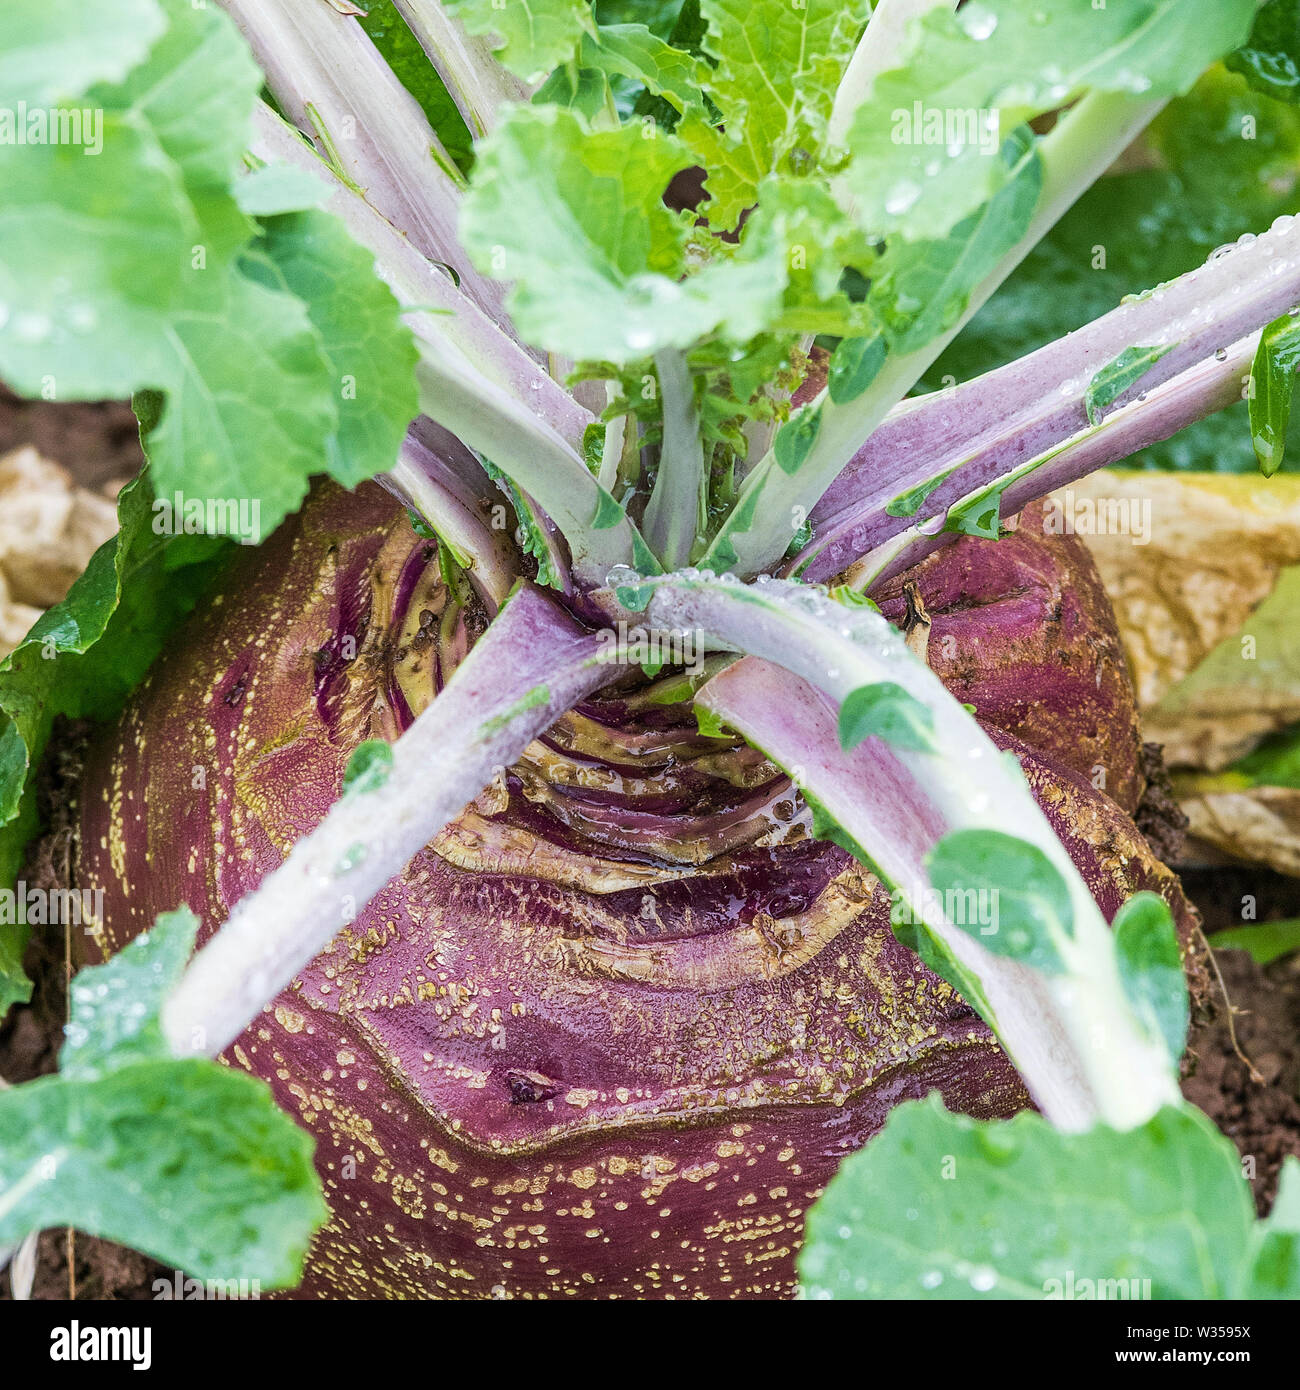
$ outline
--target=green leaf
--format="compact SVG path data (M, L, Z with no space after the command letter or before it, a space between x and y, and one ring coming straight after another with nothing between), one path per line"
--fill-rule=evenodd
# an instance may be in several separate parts
M495 57L512 72L530 84L538 82L552 69L569 60L574 54L582 35L594 33L594 25L588 0L446 0L447 7L471 35L490 35L496 37Z
M806 786L799 786L800 797L807 805L812 813L812 833L815 838L837 845L874 872L877 872L877 866L862 845Z
M492 137L480 147L477 167L462 211L462 235L477 266L515 284L510 306L520 333L531 343L581 359L627 360L646 356L664 345L685 346L713 325L698 319L676 279L682 269L685 228L661 201L673 173L689 164L689 153L670 135L646 137L635 125L589 133L575 114L550 105L511 108Z
M875 253L822 185L778 176L765 179L757 192L758 204L738 247L715 238L693 241L692 252L708 251L699 268L686 275L689 221L666 208L662 196L674 174L691 163L691 153L680 140L649 125L589 130L578 113L552 105L510 109L491 139L483 144L462 215L462 235L475 262L483 271L513 281L510 309L524 339L579 360L616 364L639 362L664 349L685 349L714 333L754 354L761 333L861 332L867 312L839 289L846 265L869 267ZM722 369L743 372L743 359L732 359Z
M0 242L6 250L0 264L0 375L20 394L35 396L52 389L59 399L122 397L143 384L156 384L162 375L163 341L171 316L189 288L186 256L201 234L180 173L149 130L113 112L104 113L102 152L89 159L79 147L0 145Z
M944 525L945 531L993 540L1001 536L1001 501L1008 480L1001 481L958 501L947 512ZM914 500L912 494L906 494L889 505L909 505Z
M1172 1067L1176 1069L1185 1048L1190 1015L1187 990L1173 917L1165 900L1155 893L1141 892L1125 901L1112 923L1123 988L1132 1008L1152 1036L1162 1038L1168 1051Z
M867 304L853 301L843 288L846 266L866 275L876 261L876 251L870 241L846 217L823 184L774 174L763 180L757 191L757 206L747 220L739 249L730 262L715 262L697 277L697 289L707 289L726 306L719 319L736 343L741 344L761 330L802 335L819 333L848 338L871 331L873 324Z
M1300 361L1300 319L1288 312L1264 328L1252 367L1253 390L1249 398L1249 414L1252 442L1261 472L1268 478L1274 475L1283 462L1295 384L1295 373Z
M395 465L408 424L419 413L414 371L418 357L412 334L402 320L400 306L388 287L376 277L373 255L353 242L338 219L322 212L302 212L270 220L263 245L292 293L305 303L328 360L337 401L338 427L328 440L325 467L333 477L349 489Z
M263 217L302 211L319 207L333 194L329 185L310 171L295 165L276 164L261 166L238 180L234 189L236 199L241 209L250 216Z
M141 437L160 493L178 490L194 498L254 500L258 505L256 540L262 539L305 498L309 477L327 462L327 442L338 428L340 416L332 370L305 304L285 289L268 287L233 267L212 288L207 301L174 314L166 342L168 357L160 375L167 395L158 422Z
M679 113L704 108L703 87L710 73L708 65L694 55L673 47L642 24L601 25L598 40L584 35L581 50L581 66L596 69L606 75L626 78L653 95L663 98Z
M820 432L822 413L818 408L806 407L796 412L789 421L782 426L775 437L773 449L776 462L783 472L791 474L797 471L811 453Z
M160 1025L160 1012L168 994L178 982L193 950L200 923L188 907L158 916L153 929L140 934L105 964L82 969L72 980L70 992L70 1016L59 1058L59 1076L65 1080L92 1080L124 1065L165 1059L170 1055Z
M438 564L440 577L449 590L454 594L460 589L465 572L472 567L471 558L461 549L439 538L438 543Z
M1300 102L1300 0L1270 0L1260 10L1245 44L1226 59L1227 68L1245 75L1251 87L1269 97L1292 103Z
M663 569L658 559L649 548L638 530L634 530L632 536L633 564L637 572L643 575L657 575L663 573Z
M1185 1106L1165 1108L1139 1128L1120 1133L1103 1126L1078 1134L1059 1133L1037 1114L1025 1112L1010 1121L983 1122L945 1112L938 1095L893 1109L882 1133L846 1160L810 1214L799 1266L806 1296L823 1299L1177 1299L1242 1297L1249 1284L1259 1235L1236 1150L1201 1113ZM1280 1263L1275 1249L1269 1265L1276 1275Z
M369 739L359 744L350 757L344 772L342 787L344 795L366 794L380 789L386 782L393 766L393 753L390 744L383 740Z
M626 516L625 508L605 489L601 488L599 492L597 510L591 524L591 529L596 530L609 529L619 524Z
M796 6L788 0L701 0L700 11L708 26L703 49L714 62L707 92L723 116L721 128L699 112L682 121L677 130L707 170L708 218L716 230L734 229L745 209L754 203L760 182L773 172L804 176L817 168L836 91L872 7L863 0L806 0Z
M974 0L953 14L945 5L930 9L911 26L897 68L879 75L851 122L848 144L852 159L843 180L868 228L881 235L895 230L910 238L931 238L945 232L991 198L1010 176L996 155L1004 133L1038 115L1059 108L1087 90L1129 93L1148 98L1187 91L1210 63L1243 42L1254 16L1254 0L1116 0L1099 9L1091 0L1059 0L1049 8L1016 0Z
M1289 1154L1283 1161L1275 1201L1269 1217L1256 1225L1257 1249L1248 1276L1248 1280L1240 1295L1244 1299L1283 1299L1294 1301L1300 1291L1300 1160Z
M474 162L473 138L455 102L430 60L391 0L368 0L357 19L394 74L420 106L443 147L461 172L467 174Z
M168 31L118 85L99 84L85 98L105 113L99 154L70 145L0 146L0 179L6 190L0 221L6 252L0 270L0 374L21 393L69 400L161 391L167 399L147 424L146 445L160 492L179 490L198 500L257 503L260 538L302 500L310 474L326 469L350 486L390 465L415 406L413 347L390 293L376 282L372 263L323 212L302 212L271 230L264 245L245 250L259 229L241 205L239 192L263 208L307 196L300 177L280 171L239 178L262 78L237 30L218 7L162 0ZM288 279L308 301L306 305L285 286ZM267 252L283 261L274 271Z
M540 585L561 588L562 581L552 562L551 551L544 524L529 500L502 471L484 458L482 465L487 474L508 496L515 514L519 535L517 539L524 553L533 557L538 567L536 582Z
M702 736L723 739L731 736L721 717L705 706L697 703L693 706L698 730Z
M119 534L100 548L64 600L41 617L23 642L0 665L0 886L11 886L22 865L26 844L39 827L35 804L35 773L57 717L106 719L114 717L157 654L165 637L195 604L231 544L228 540L200 535L158 533L154 529L154 496L143 476L124 488L118 499ZM29 986L18 969L25 930L11 923L0 925L0 1014L13 1002L28 998Z
M1132 346L1126 348L1093 376L1086 391L1084 404L1089 423L1095 426L1100 422L1103 412L1121 395L1139 380L1172 348L1173 344L1152 347Z
M863 593L846 585L840 585L830 590L830 597L835 601L850 609L864 608L870 611L879 612L879 607L873 600Z
M246 1278L274 1288L297 1283L310 1235L327 1215L311 1160L313 1142L279 1109L264 1083L206 1060L136 1062L90 1081L45 1077L0 1094L0 1242L12 1244L34 1230L65 1225L133 1247L199 1278Z
M673 41L686 7L682 0L594 0L593 9L596 20L602 28L635 21L648 27L656 36L668 41Z
M33 1230L66 1225L134 1247L201 1278L244 1278L276 1287L296 1283L311 1232L327 1215L311 1160L313 1142L279 1109L264 1083L210 1061L169 1058L159 1015L193 948L198 922L186 908L165 915L108 963L79 972L70 986L71 1015L59 1073L0 1093L0 1245L15 1243Z
M1288 919L1232 928L1212 934L1206 939L1215 950L1236 949L1246 950L1257 964L1266 965L1300 950L1300 918Z
M142 61L167 25L157 0L99 0L91 7L78 0L8 0L0 9L0 106L13 109L21 99L31 106L48 106L80 97L94 82L121 81L134 66Z
M571 64L556 69L549 79L538 89L533 98L534 104L545 105L552 104L565 107L582 116L588 124L595 126L608 124L612 108L616 105L613 89L608 73L601 67L585 62L582 66Z
M924 752L934 751L932 711L902 687L891 681L856 687L846 696L840 707L838 726L841 748L851 751L869 736L875 736L899 748Z
M988 893L994 906L992 923L982 925L970 920L971 914L960 914L955 924L970 933L989 951L1051 974L1063 969L1060 946L1073 936L1073 911L1068 884L1043 851L1023 840L998 831L966 830L947 833L925 859L932 885L940 894L952 894L959 900L971 892Z
M665 98L679 113L704 106L702 88L709 78L710 69L707 64L694 55L673 47L640 24L601 26L595 56L597 64L607 72L632 79L653 95ZM587 52L591 41L584 37L583 52Z
M828 390L831 401L837 405L846 405L859 398L869 387L884 364L888 350L882 334L869 337L843 339L832 354L828 374Z
M182 248L188 276L201 279L205 271L195 263L200 251L207 269L219 269L254 232L254 226L238 206L231 187L250 139L252 114L264 79L237 29L216 6L194 6L190 0L161 0L169 20L167 32L151 51L146 62L133 70L119 86L97 86L87 98L152 131L162 150L181 172L186 194L198 220L199 233L194 246Z
M654 586L648 583L616 585L614 592L617 602L624 608L631 612L644 612L654 594Z
M892 499L885 507L886 514L892 517L910 517L916 515L927 499L955 470L955 467L926 480ZM996 510L991 524L995 539L1000 525L1000 505ZM1000 504L1000 493L998 499Z

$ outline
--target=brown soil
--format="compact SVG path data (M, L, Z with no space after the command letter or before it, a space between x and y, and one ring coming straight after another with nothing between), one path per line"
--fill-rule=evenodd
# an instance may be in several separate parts
M61 403L21 400L0 386L0 454L31 443L45 456L64 465L81 485L97 492L107 483L132 477L143 463L136 422L129 404L122 402Z
M1220 1007L1213 1022L1194 1031L1189 1041L1189 1071L1183 1085L1184 1096L1211 1116L1233 1140L1243 1157L1261 1215L1272 1205L1281 1161L1289 1154L1300 1155L1300 956L1288 957L1261 968L1242 950L1219 950L1215 955L1233 1013L1237 1045L1254 1068L1258 1081L1238 1055L1229 1030L1229 1010ZM1220 869L1183 874L1184 888L1203 913L1207 934L1241 925L1241 899L1248 895L1257 902L1260 922L1300 916L1300 881L1260 870Z
M1261 1212L1271 1203L1282 1158L1300 1152L1300 957L1258 968L1244 952L1228 950L1216 955L1233 1009L1238 1043L1262 1079L1256 1082L1236 1054L1229 1034L1227 1008L1193 1032L1185 1094L1216 1121L1243 1153ZM120 403L58 405L15 401L0 389L0 452L29 442L69 468L81 484L94 487L135 473L141 459L130 408ZM107 1242L60 1230L41 1235L33 1298L149 1300L154 1280L172 1273L145 1257ZM64 1012L66 969L62 943L32 943L28 967L37 984L31 1004L14 1010L0 1026L0 1076L16 1083L53 1071ZM1260 921L1300 915L1300 881L1254 870L1213 870L1184 875L1185 886L1211 933L1239 923L1242 896L1254 896ZM1144 829L1164 852L1173 854L1179 834L1176 809L1157 797L1147 809ZM9 1298L8 1275L0 1275L0 1301Z

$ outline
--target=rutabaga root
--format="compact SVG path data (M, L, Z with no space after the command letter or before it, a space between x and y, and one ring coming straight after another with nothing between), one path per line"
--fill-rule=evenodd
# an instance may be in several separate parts
M877 1131L893 1104L938 1088L951 1108L986 1117L1011 1114L1027 1100L1020 1081L973 1010L892 936L889 895L838 847L809 838L810 816L787 780L750 748L699 734L690 706L654 704L637 669L560 721L408 863L233 1042L223 1055L267 1080L286 1109L311 1130L334 1219L314 1242L301 1296L789 1297L804 1213L844 1156ZM105 889L101 954L117 949L161 911L186 901L202 918L204 940L324 815L353 748L365 738L394 739L437 694L481 630L485 616L472 597L452 595L400 509L374 486L349 497L328 485L260 551L239 551L214 601L183 631L121 718L90 750L83 790L78 882ZM1037 749L1018 745L1034 790L1107 917L1136 889L1156 888L1187 918L1177 886L1116 804Z

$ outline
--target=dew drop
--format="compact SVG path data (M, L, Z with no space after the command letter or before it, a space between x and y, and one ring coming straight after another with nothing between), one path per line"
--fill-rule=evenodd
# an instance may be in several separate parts
M892 216L901 216L914 206L921 194L920 186L908 179L894 185L885 199L885 211Z
M958 16L969 37L978 42L987 41L994 33L998 24L998 17L981 6L969 6Z
M43 342L50 337L52 329L51 321L45 314L25 313L19 315L14 321L14 335L21 341L31 343Z

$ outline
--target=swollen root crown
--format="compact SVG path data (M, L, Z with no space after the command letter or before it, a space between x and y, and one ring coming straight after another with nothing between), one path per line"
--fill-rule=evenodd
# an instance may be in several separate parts
M336 939L226 1052L225 1061L267 1079L282 1105L313 1134L332 1219L312 1244L301 1297L787 1297L805 1214L844 1156L870 1138L896 1103L939 1088L948 1107L985 1117L1009 1114L1027 1102L1018 1078L973 1010L893 937L890 892L843 850L810 837L811 815L786 778L751 748L699 733L689 704L662 704L634 666L627 678L561 719L366 905L341 902ZM77 881L105 893L99 952L114 952L162 911L188 902L209 934L337 798L348 757L363 739L394 739L433 698L487 622L469 586L440 571L436 544L420 539L388 496L369 484L351 497L327 485L260 550L236 553L213 601L202 607L87 759ZM1022 532L1012 549L961 540L915 571L939 641L957 632L962 659L944 674L1023 762L1035 793L1109 918L1132 891L1157 888L1186 916L1180 892L1127 817L1139 789L1132 700L1109 612L1075 543ZM1094 789L1088 766L1107 750L1118 758L1110 797ZM1051 700L1054 674L1091 698Z

